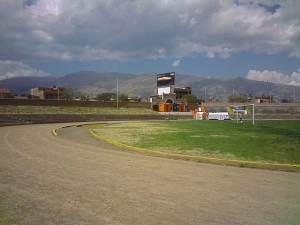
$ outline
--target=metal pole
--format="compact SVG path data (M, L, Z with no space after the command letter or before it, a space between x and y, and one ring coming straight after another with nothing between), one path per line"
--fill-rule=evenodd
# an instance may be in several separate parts
M205 87L205 104L206 102L206 85Z
M59 78L57 76L56 78L58 82L57 86L58 94L58 101L59 99Z
M117 79L117 109L118 107L118 77Z
M294 87L294 104L295 102L295 85Z
M254 124L255 118L255 114L254 107L255 107L253 103L253 126Z
M2 97L2 77L1 80L1 88L0 86L1 94L1 99Z

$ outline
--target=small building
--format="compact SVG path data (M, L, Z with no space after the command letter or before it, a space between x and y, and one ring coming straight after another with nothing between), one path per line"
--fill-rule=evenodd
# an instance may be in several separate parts
M264 94L260 97L256 97L256 102L259 103L272 103L273 101L273 95L266 95Z
M46 87L42 87L32 88L30 91L31 94L34 98L54 100L60 99L59 97L60 93L66 89L62 87L58 87L54 86L52 88Z
M190 95L192 91L191 87L174 87L170 88L173 89L170 91L176 95L176 99L179 100L183 97L182 96L186 95Z
M219 99L211 98L207 98L205 101L205 103L217 103L221 101Z
M0 88L0 98L12 98L13 97L11 91L8 89L4 88Z
M152 98L151 99L152 109L162 112L183 112L187 111L187 101L185 100L180 100L183 95L186 95L191 94L191 87L158 87L155 91L155 95L150 97Z
M173 87L168 86L166 87L158 87L154 89L154 95L160 95L158 96L169 94L175 94L175 98L176 100L180 100L182 97L182 96L191 94L192 90L191 91L191 87Z

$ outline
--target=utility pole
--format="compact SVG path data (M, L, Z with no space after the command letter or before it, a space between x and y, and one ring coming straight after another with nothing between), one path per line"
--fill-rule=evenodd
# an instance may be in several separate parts
M1 80L1 84L0 88L1 92L1 99L2 97L2 77Z
M294 87L294 104L295 102L295 85Z
M117 79L117 109L118 107L118 77Z
M58 101L59 99L59 78L57 76L56 78L58 82L57 86L58 94Z
M205 87L205 104L206 102L206 85Z

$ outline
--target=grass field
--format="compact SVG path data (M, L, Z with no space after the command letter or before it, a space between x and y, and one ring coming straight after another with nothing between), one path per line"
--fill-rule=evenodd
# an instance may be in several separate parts
M300 121L285 121L281 120L275 121L256 121L255 125L252 125L252 121L246 121L242 124L231 121L199 121L192 120L188 121L170 121L148 122L134 122L107 124L87 126L100 136L125 144L133 146L157 151L187 155L211 157L226 159L245 160L249 161L279 163L300 165Z

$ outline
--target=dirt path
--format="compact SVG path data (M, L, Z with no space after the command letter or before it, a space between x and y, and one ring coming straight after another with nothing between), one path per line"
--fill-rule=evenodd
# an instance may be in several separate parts
M119 150L107 144L93 139L81 128L65 128L58 131L58 137L52 136L51 129L63 126L59 124L50 124L46 125L31 125L0 128L0 224L137 224L297 224L300 220L300 174L262 170L221 166L153 157Z

